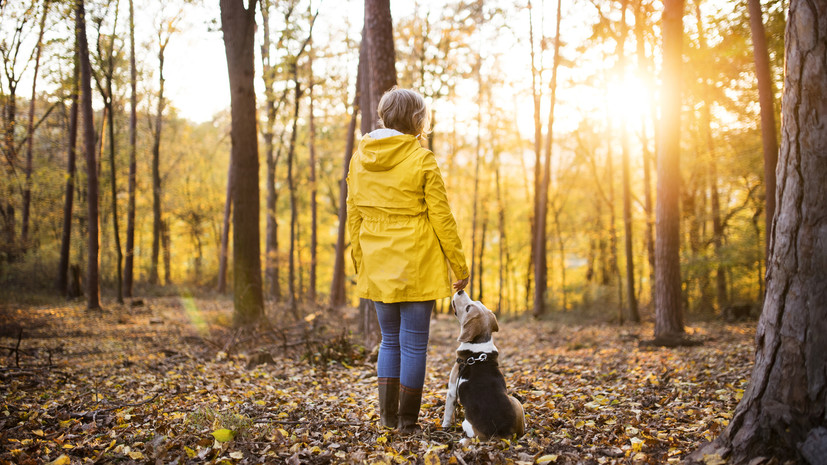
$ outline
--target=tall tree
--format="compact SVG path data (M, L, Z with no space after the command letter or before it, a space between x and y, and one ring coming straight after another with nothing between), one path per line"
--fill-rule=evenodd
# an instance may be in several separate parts
M233 172L234 164L231 157L228 172L221 235L219 250L219 267L217 281L217 291L222 294L226 292L227 269L229 242L229 238L231 230L231 223L233 199Z
M692 454L689 460L702 461L705 455L718 454L732 464L756 463L755 457L773 457L781 462L788 460L798 463L823 464L827 448L827 429L824 422L827 409L827 308L827 284L823 277L827 264L827 243L824 239L827 228L827 165L823 162L827 149L827 134L823 122L827 117L824 97L827 91L827 0L791 0L785 42L785 79L782 103L782 139L778 166L777 209L773 222L765 304L757 327L755 361L749 384L728 425L717 439Z
M547 253L546 228L548 215L549 189L551 178L551 155L553 143L553 136L554 114L556 103L557 81L558 70L560 62L560 46L561 0L557 0L556 23L554 45L554 55L552 67L552 74L550 84L550 105L544 151L543 172L542 181L539 186L540 190L536 193L538 206L537 210L535 243L534 248L534 316L539 317L545 313L545 302L547 290Z
M114 46L116 37L119 8L120 2L116 0L112 29L112 33L109 38L107 54L103 53L101 39L103 35L98 24L97 58L102 69L103 79L99 78L97 74L94 76L97 87L104 103L108 134L110 170L110 178L113 231L116 255L117 291L117 303L123 303L123 282L122 275L123 255L121 246L118 215L116 164L115 159L114 104L113 86L115 58Z
M346 181L355 143L356 120L359 112L359 104L361 97L361 89L365 74L364 69L367 65L367 58L365 48L366 42L364 28L362 34L363 39L360 43L357 75L355 89L355 93L351 107L351 117L347 135L343 165L342 176L339 182L340 186L338 209L338 215L337 238L335 251L333 277L331 284L330 300L331 306L336 307L344 305L346 300L345 289L345 260L344 256L347 208L346 203L348 193Z
M656 341L682 337L684 331L681 292L680 249L680 215L679 211L680 185L679 158L680 152L681 72L684 0L664 0L662 19L663 58L660 133L657 154L657 189L656 222L655 309L656 317L654 337Z
M76 173L76 154L78 119L78 104L80 73L79 48L76 34L74 58L74 66L70 99L67 153L67 170L63 216L63 222L57 284L58 290L61 295L67 295L68 287L68 276L71 246L72 216Z
M626 266L626 290L628 306L627 314L630 320L636 323L640 322L640 318L635 290L635 279L632 224L630 166L628 123L625 118L621 122L621 146L624 233L624 243ZM628 0L621 0L621 9L620 37L617 44L618 64L618 74L624 77L626 70L625 40L627 36L628 28L626 21L626 15Z
M163 123L163 114L166 104L164 94L165 86L164 69L166 48L181 16L181 11L169 19L162 19L157 31L159 87L157 101L155 120L153 127L153 137L151 170L152 174L153 212L152 244L149 282L153 284L160 284L158 266L163 230L162 205L162 180L160 170L160 151Z
M237 326L252 324L264 315L261 269L259 217L259 172L256 109L254 85L255 68L254 63L256 0L250 0L246 9L243 0L220 0L222 27L231 93L231 146L233 219L233 262L234 322Z
M97 163L95 153L95 134L93 116L91 88L91 68L86 28L84 0L77 0L75 9L78 50L80 65L80 102L83 118L83 140L86 157L87 185L87 232L88 246L86 286L87 308L91 310L100 309L99 258L99 224Z
M769 55L760 0L747 0L748 8L756 72L755 72L758 85L762 140L764 164L765 208L765 229L766 233L765 251L769 253L769 240L775 207L776 170L778 151L775 116L774 93L769 63Z
M317 285L317 254L318 232L317 180L316 169L317 162L316 155L316 124L314 114L314 92L313 59L315 52L311 39L308 55L308 75L309 82L308 86L309 104L308 112L309 148L309 173L310 195L311 219L310 260L310 269L308 297L311 303L316 301Z
M287 95L286 90L277 104L276 100L274 86L276 79L277 68L273 66L271 57L270 0L262 0L261 9L263 24L263 40L261 48L262 70L264 84L265 106L265 120L261 126L261 130L264 142L264 148L266 164L266 200L265 267L266 293L277 300L281 299L281 292L279 280L278 239L278 221L276 210L278 195L276 188L276 170L279 156L281 152L281 146L274 157L274 134L277 114ZM285 23L289 23L291 8L285 15Z
M134 268L134 249L137 169L136 146L137 112L137 73L135 51L134 2L129 0L129 31L130 49L129 53L130 69L130 107L129 130L129 162L128 185L127 226L125 252L124 281L124 295L131 298L133 294Z
M390 9L389 0L365 0L365 19L368 38L368 51L370 66L370 108L374 116L370 127L376 128L376 120L375 115L379 100L384 93L397 85L397 79L395 65L396 60L393 39L393 27Z
M49 0L45 0L43 4L43 9L41 16L38 38L36 48L32 81L32 89L31 98L29 104L29 110L27 132L27 147L25 173L25 185L23 195L21 238L25 247L29 240L31 197L32 183L33 161L34 123L35 104L37 99L37 83L43 46L43 37L46 26L46 20L50 4Z

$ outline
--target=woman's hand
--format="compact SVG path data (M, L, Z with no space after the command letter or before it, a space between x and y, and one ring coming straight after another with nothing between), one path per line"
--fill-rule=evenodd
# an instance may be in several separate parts
M453 288L455 292L461 290L462 290L468 285L470 278L470 274L469 276L463 279L457 281L453 283Z

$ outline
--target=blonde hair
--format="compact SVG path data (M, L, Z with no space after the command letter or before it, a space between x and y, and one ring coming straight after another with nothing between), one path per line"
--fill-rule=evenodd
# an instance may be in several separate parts
M418 136L427 134L430 130L430 117L428 107L423 97L413 90L394 87L383 95L378 105L377 111L380 127L397 130L403 133Z

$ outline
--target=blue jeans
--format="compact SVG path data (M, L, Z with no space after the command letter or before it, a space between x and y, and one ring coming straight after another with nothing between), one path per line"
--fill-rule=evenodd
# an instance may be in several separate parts
M424 383L430 320L435 301L390 303L374 302L382 335L377 364L377 375L381 378L399 378L401 385L414 389L421 389Z

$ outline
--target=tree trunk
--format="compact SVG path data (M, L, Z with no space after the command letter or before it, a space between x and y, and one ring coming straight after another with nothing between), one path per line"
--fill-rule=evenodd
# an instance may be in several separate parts
M477 98L477 116L476 120L477 126L474 161L474 176L473 199L471 233L471 264L470 273L472 276L469 282L467 293L471 299L483 300L478 291L475 295L474 275L478 274L477 263L477 234L479 201L479 186L480 182L482 127L482 109L483 93L481 71L482 66L480 53L478 52L476 58L475 75L476 73L478 91Z
M824 424L827 407L827 323L827 283L824 279L824 271L827 267L827 243L824 239L827 228L827 168L823 157L827 150L827 134L822 123L827 116L824 97L827 93L827 19L827 0L793 0L790 5L785 42L786 75L782 102L782 140L778 167L777 210L773 222L765 303L757 328L755 362L749 384L727 427L716 440L702 447L690 456L689 460L702 461L707 454L718 454L732 464L749 464L757 457L774 457L780 462L823 464L827 447L827 429Z
M29 103L29 109L27 133L27 148L25 174L25 185L23 195L21 238L24 247L28 247L29 235L32 181L33 161L34 119L36 96L36 87L43 45L43 38L49 5L48 1L43 4L43 10L40 23L40 29L36 48L35 61L32 82L32 90L31 99Z
M748 8L752 38L754 59L756 68L756 77L758 84L764 166L765 204L765 235L767 239L765 243L765 256L769 251L769 241L775 208L776 174L776 169L778 154L775 117L774 93L769 64L768 48L765 33L760 0L748 0Z
M76 4L76 21L80 66L80 101L83 114L83 139L86 156L87 184L87 213L88 229L87 233L88 245L87 270L86 283L87 309L92 310L100 309L99 258L99 226L97 165L95 157L95 140L91 88L91 69L86 31L84 0L78 0Z
M63 215L63 224L58 272L58 290L65 297L68 293L68 276L71 246L71 232L76 170L76 153L77 141L79 82L80 76L79 49L76 41L76 47L70 111L68 133L67 164L67 172L65 196Z
M545 313L545 302L547 291L546 227L547 223L549 195L549 189L551 178L551 155L553 143L553 134L554 114L556 103L557 76L560 59L560 42L561 0L558 0L556 14L556 27L554 43L554 54L550 87L550 105L545 146L545 157L543 169L543 177L538 194L537 216L535 222L536 230L534 252L534 307L533 316L538 317Z
M651 162L653 157L649 149L649 143L646 133L646 115L641 115L641 144L643 148L642 154L644 191L644 205L646 221L645 232L645 245L647 253L650 295L650 299L653 299L655 261L654 238L653 227L654 223L653 216L654 211L651 188ZM643 0L639 0L635 13L635 32L638 73L642 76L650 76L650 69L645 49L645 28L644 19L646 15ZM656 111L652 111L652 118L655 118Z
M340 189L338 209L338 217L337 238L334 261L334 268L330 296L331 307L340 307L346 303L345 283L345 259L344 254L347 211L346 201L348 193L346 181L355 143L356 118L359 112L359 104L361 97L361 87L365 78L363 70L367 65L367 58L365 48L366 42L363 38L360 44L359 61L350 123L348 129L342 174L340 181Z
M118 303L123 303L123 278L122 274L123 262L123 256L121 244L118 218L116 165L115 158L115 147L113 89L112 82L114 74L114 39L116 31L120 1L116 2L112 34L108 51L106 75L106 90L104 98L104 102L108 109L107 115L108 121L109 152L112 211L113 232L116 256L116 287L117 291L116 298Z
M159 256L161 245L162 224L161 191L160 160L160 147L162 131L164 103L164 89L165 79L163 75L165 55L165 48L168 42L168 38L160 41L158 57L159 61L159 90L154 129L154 137L152 149L152 158L153 214L152 245L149 283L155 285L159 284Z
M217 291L222 294L226 292L227 263L228 257L229 240L231 223L233 196L233 170L234 165L231 152L230 163L228 169L228 177L226 189L222 228L221 241L219 251L219 266L217 282Z
M234 309L233 318L235 326L243 326L255 323L264 316L260 248L259 171L255 92L254 87L255 66L254 61L256 0L249 0L249 6L245 9L243 0L220 0L221 20L231 92L232 188L233 210L233 269Z
M684 332L681 303L680 242L680 213L679 209L680 183L679 161L680 156L681 72L684 0L665 0L662 19L663 43L663 80L660 129L661 135L658 146L658 164L656 224L655 309L656 317L654 337L655 341L682 337Z
M371 126L376 128L376 109L382 95L393 87L397 85L397 79L395 67L395 52L393 38L393 28L389 0L365 0L365 26L369 40L367 50L370 62L370 94L373 119Z
M294 83L294 106L292 128L287 157L287 180L289 192L291 213L290 230L289 263L289 277L288 281L289 303L291 312L296 319L300 318L297 303L296 280L296 251L298 214L297 195L293 172L295 153L295 148L297 137L297 123L299 115L300 100L302 93L301 87L298 78L298 67L295 61L292 65L292 75Z
M133 294L134 270L134 248L135 226L136 194L136 175L137 171L136 152L137 106L137 75L135 53L134 10L133 0L129 0L130 68L130 109L129 132L129 163L128 186L127 224L126 239L126 251L124 273L124 295L131 298Z
M709 79L704 79L705 92L701 118L702 129L704 133L707 151L708 183L713 232L713 237L712 241L716 260L716 301L719 313L728 305L725 270L723 252L724 229L722 220L718 187L717 164L715 153L715 144L712 133L711 98L713 91L713 85ZM704 29L701 19L700 4L696 4L696 15L698 27L699 43L700 50L707 50L707 43L705 37ZM702 283L704 307L710 307L712 298L706 296L706 290Z
M624 228L624 242L626 265L626 290L628 305L627 315L632 322L639 324L640 318L635 290L634 258L632 230L631 193L629 143L628 127L627 122L624 118L621 122L621 147L622 169L623 206ZM627 34L626 11L628 0L621 0L621 34L618 43L619 67L619 73L622 77L625 73L626 60L624 48Z
M270 54L271 47L269 13L270 4L269 0L262 0L261 9L263 24L263 41L261 49L263 78L265 85L265 97L266 121L263 125L262 133L265 145L266 175L266 223L265 246L265 275L267 294L277 300L281 300L281 291L279 282L278 251L278 225L276 211L278 195L275 185L278 157L274 157L274 129L276 116L278 112L273 86L275 78L275 71L272 66ZM286 96L286 91L278 105L280 106Z
M316 132L314 116L314 100L313 91L314 87L313 72L313 60L314 50L311 44L308 62L309 84L308 90L309 94L309 124L309 173L310 195L311 219L310 260L308 298L311 303L316 302L317 284L317 250L318 234L316 171L316 153L315 142Z
M525 287L526 295L526 308L528 306L532 288L532 278L536 272L535 262L536 262L538 238L537 220L540 213L540 201L542 158L542 127L541 120L542 76L539 69L542 65L538 66L536 62L534 43L533 22L532 14L533 8L530 0L527 5L529 20L530 51L531 63L534 134L534 193L532 214L529 220L530 224L530 239L531 243ZM536 294L532 296L534 300L534 312L538 310Z

